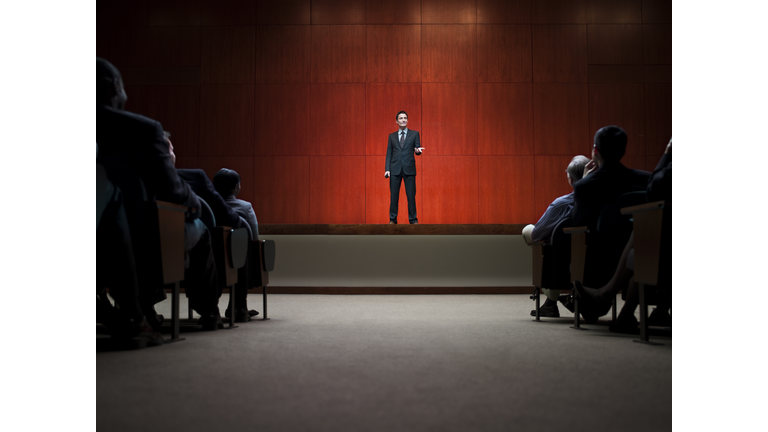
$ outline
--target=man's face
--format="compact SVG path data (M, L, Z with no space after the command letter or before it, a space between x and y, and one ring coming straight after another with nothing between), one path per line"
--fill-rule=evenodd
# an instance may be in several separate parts
M406 114L399 114L397 118L397 123L400 128L405 128L408 122L408 118Z
M115 92L116 108L120 110L124 110L127 100L127 95L125 92L123 83L121 78L119 76L115 81Z
M175 153L174 152L174 148L169 138L166 138L166 140L169 146L169 152L173 166L175 167L176 157Z

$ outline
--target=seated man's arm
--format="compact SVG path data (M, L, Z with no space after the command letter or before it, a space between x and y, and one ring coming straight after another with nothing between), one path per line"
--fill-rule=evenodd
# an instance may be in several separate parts
M593 202L595 197L592 195L596 193L590 186L589 180L585 178L574 184L574 201L571 216L574 227L588 225L591 219L594 205Z
M241 201L247 204L247 209L243 217L248 223L254 235L254 239L259 240L258 228L258 224L254 210L251 203L246 201Z
M651 176L647 186L647 194L649 202L663 200L671 200L672 192L672 157L671 153L665 153L662 157L655 170Z
M190 185L195 193L208 203L215 216L217 225L222 226L228 226L234 228L245 228L239 215L229 206L215 189L212 183L208 178L204 171L199 169L178 169L179 176Z
M536 224L531 234L532 241L544 241L550 239L552 232L557 224L562 220L570 215L571 211L571 205L564 203L559 203L556 199L548 208Z
M170 156L168 144L165 140L162 127L159 122L155 122L154 127L154 134L151 154L147 155L149 168L148 173L154 186L156 197L157 199L187 206L191 215L196 218L200 207L200 203L198 197L184 181L179 176L174 166Z

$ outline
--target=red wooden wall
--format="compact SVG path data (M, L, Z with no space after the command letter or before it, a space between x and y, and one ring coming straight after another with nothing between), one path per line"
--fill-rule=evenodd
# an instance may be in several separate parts
M425 154L417 159L417 204L420 223L534 223L554 198L570 191L563 171L574 154L590 155L593 134L601 125L618 124L628 132L629 142L625 165L652 171L672 133L672 0L300 0L98 0L97 5L97 55L112 61L123 73L130 110L157 119L172 133L179 167L199 167L212 176L221 166L237 170L243 178L242 198L252 202L261 223L387 223L389 194L384 165L387 135L395 130L395 114L403 108L410 114L409 128L420 131ZM408 222L403 191L400 222Z

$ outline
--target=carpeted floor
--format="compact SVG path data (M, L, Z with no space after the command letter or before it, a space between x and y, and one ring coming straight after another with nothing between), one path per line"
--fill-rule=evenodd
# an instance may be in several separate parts
M101 431L345 431L540 431L558 429L572 431L660 431L672 429L672 338L655 337L663 346L652 346L631 342L635 337L609 333L606 321L584 326L588 331L571 330L572 314L560 306L562 318L536 324L529 315L534 303L525 295L358 295L270 295L269 321L252 321L232 330L184 333L185 341L141 350L97 353L97 429ZM250 295L250 307L261 311L261 295ZM158 305L158 312L170 317L170 300ZM226 293L221 300L222 312L228 302Z

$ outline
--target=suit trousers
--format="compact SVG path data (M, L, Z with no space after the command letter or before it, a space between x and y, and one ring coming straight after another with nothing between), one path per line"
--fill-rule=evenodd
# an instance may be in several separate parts
M417 215L415 198L416 192L416 188L415 175L406 175L402 172L398 175L390 175L390 221L397 222L398 208L401 183L404 180L408 206L408 211L409 223L412 224L418 222Z

